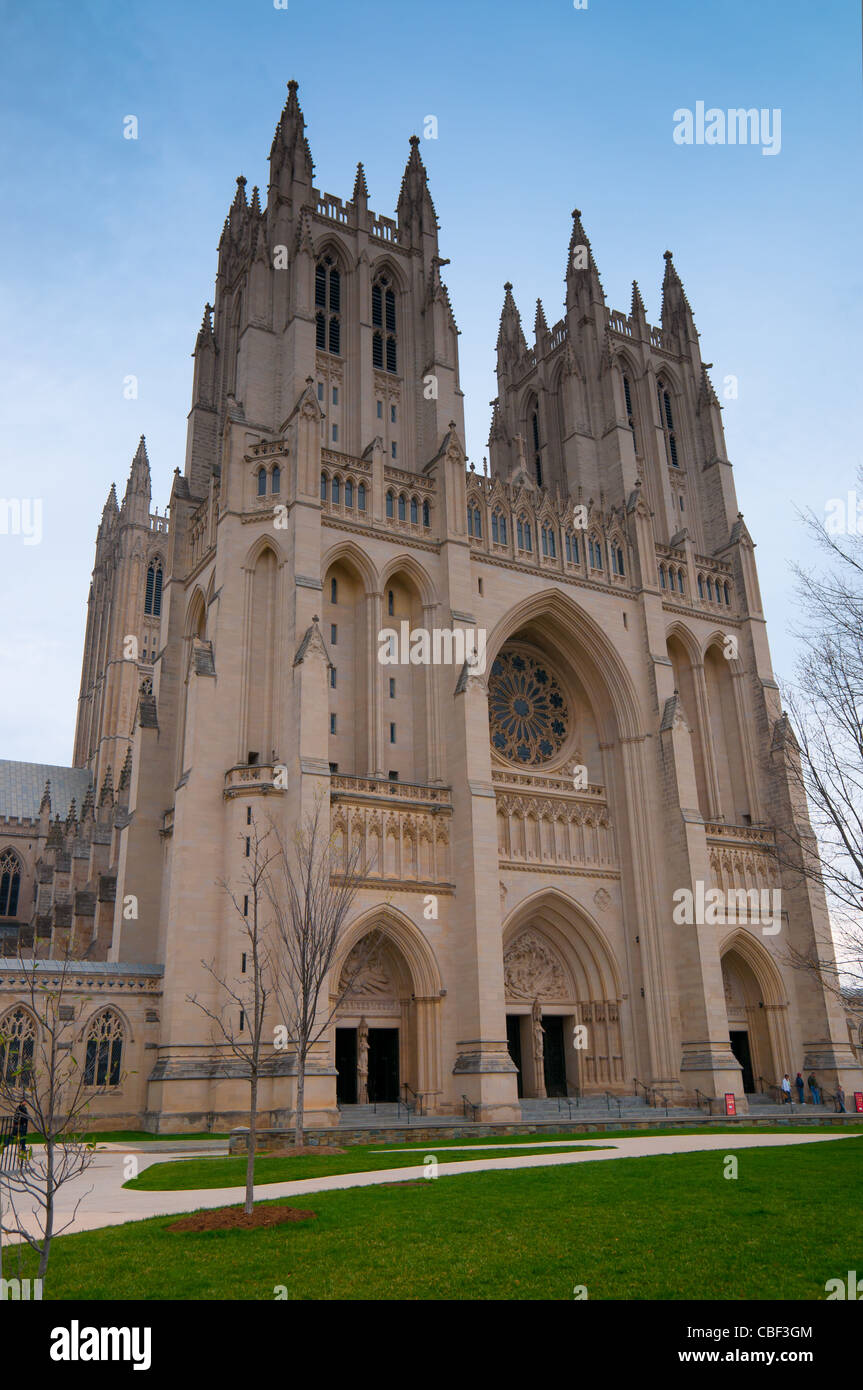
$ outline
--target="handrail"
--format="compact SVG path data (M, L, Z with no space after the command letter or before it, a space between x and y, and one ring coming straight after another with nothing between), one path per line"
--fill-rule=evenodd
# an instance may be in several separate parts
M611 1101L613 1101L617 1104L618 1112L618 1116L620 1119L622 1112L620 1098L612 1093L605 1091L604 1094L607 1101L607 1109L611 1109Z
M700 1110L702 1101L698 1098L702 1098L707 1102L708 1114L712 1117L712 1105L714 1098L709 1096L702 1092L697 1088L695 1089L696 1102Z
M415 1104L414 1108L417 1114L422 1116L423 1112L423 1096L415 1092L411 1086L407 1082L402 1082L402 1086L405 1091L410 1093L414 1098ZM409 1103L406 1098L405 1103L410 1111Z
M668 1115L668 1111L669 1103L667 1097L658 1092L654 1089L653 1093L655 1098L654 1103L654 1108L657 1108L656 1100L661 1101L664 1107L666 1118Z
M463 1112L466 1119L470 1117L473 1122L476 1122L478 1112L480 1107L463 1094L462 1096L463 1104ZM472 1113L468 1117L468 1107Z

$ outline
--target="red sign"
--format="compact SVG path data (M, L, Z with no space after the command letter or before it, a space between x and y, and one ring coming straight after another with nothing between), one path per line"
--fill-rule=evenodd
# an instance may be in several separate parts
M863 1092L854 1092L855 1108L857 1113L863 1114Z
M736 1115L736 1105L734 1093L725 1093L725 1099L726 1115Z

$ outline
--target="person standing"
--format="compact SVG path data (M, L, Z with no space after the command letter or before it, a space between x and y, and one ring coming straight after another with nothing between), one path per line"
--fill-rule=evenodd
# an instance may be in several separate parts
M837 1082L837 1087L835 1095L835 1107L837 1113L846 1113L845 1100L845 1094L840 1082Z
M814 1073L810 1073L808 1080L808 1084L812 1097L812 1103L815 1105L821 1105L821 1099L819 1087L816 1079Z
M783 1096L783 1103L791 1104L791 1084L789 1074L785 1073L781 1085Z
M799 1102L801 1105L805 1104L805 1084L801 1074L798 1070L795 1080L795 1085L797 1089Z

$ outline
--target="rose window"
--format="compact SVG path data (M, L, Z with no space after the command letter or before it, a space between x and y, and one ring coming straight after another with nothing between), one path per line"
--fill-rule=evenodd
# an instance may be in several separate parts
M493 662L489 680L489 713L492 745L500 755L516 763L539 764L546 762L557 754L566 740L569 720L566 700L558 680L545 662L525 653L504 651Z

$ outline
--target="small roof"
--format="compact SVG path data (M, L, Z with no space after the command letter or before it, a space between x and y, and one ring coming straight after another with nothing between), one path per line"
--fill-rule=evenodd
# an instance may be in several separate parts
M71 800L75 798L79 813L88 788L93 783L89 768L76 768L0 759L0 817L37 818L46 780L50 780L51 815L66 818Z

